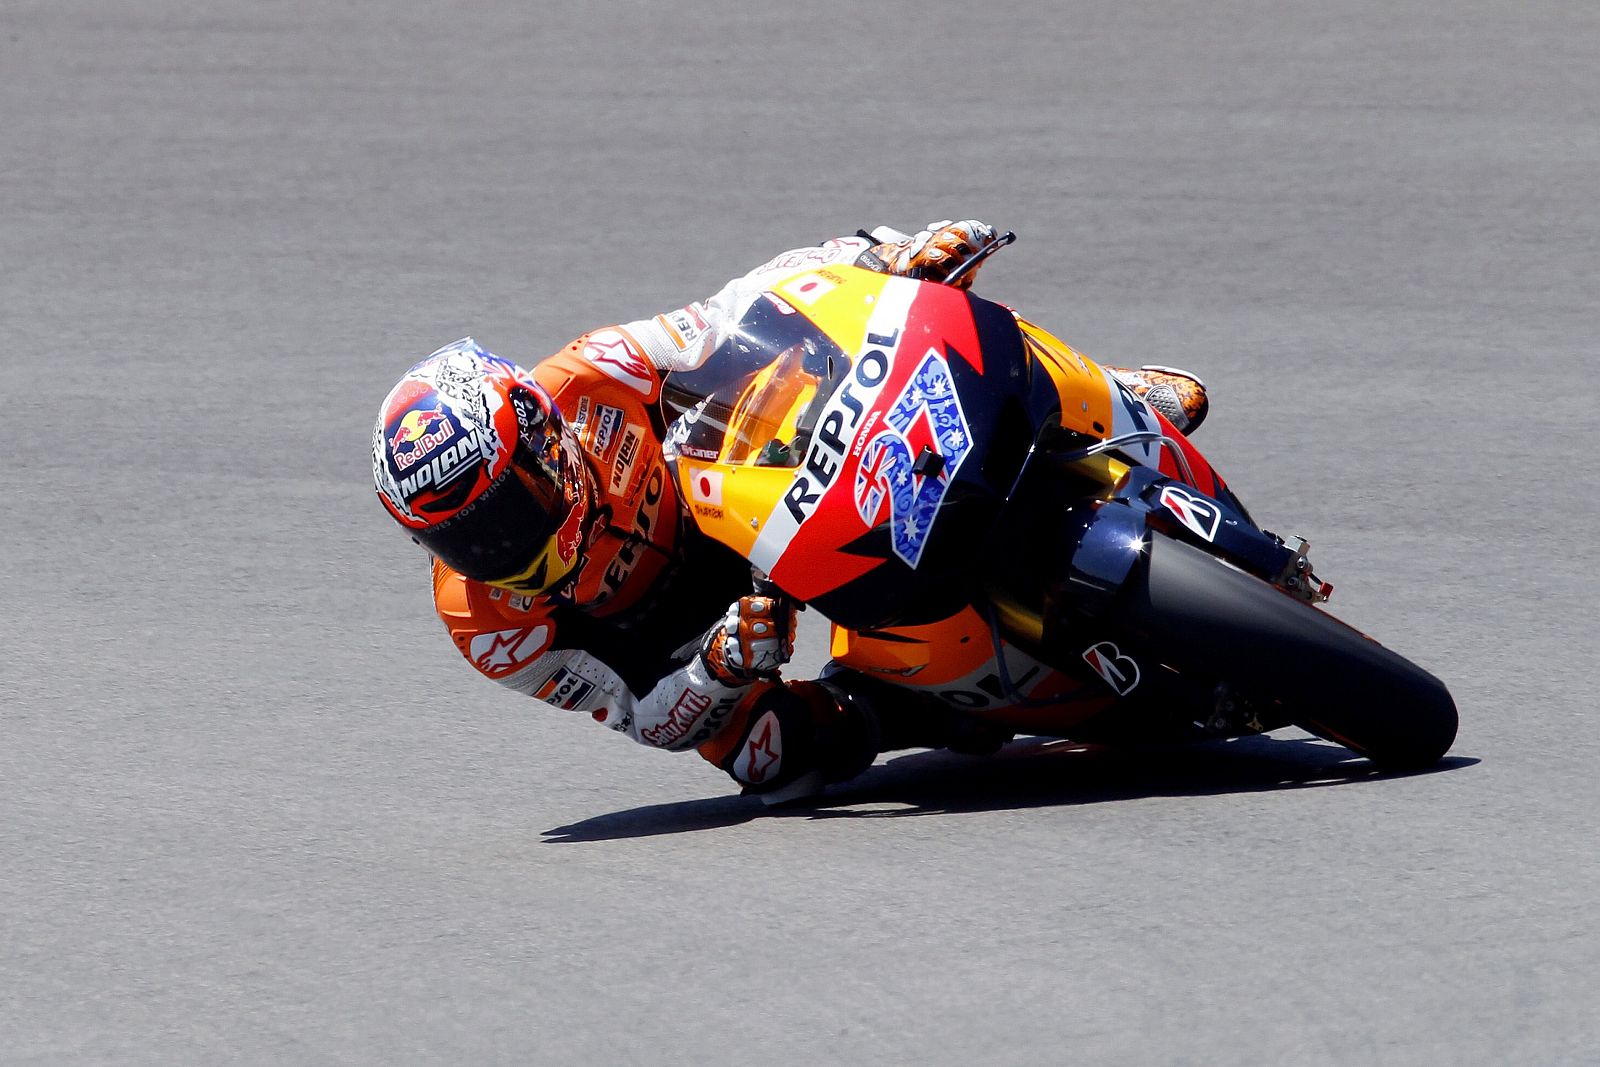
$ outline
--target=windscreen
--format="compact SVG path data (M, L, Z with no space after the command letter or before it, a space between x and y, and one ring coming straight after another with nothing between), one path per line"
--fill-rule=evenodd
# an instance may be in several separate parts
M665 442L669 453L739 465L797 467L803 459L818 417L835 389L850 371L850 358L809 319L766 297L756 300L727 341L714 351L699 370L669 374L663 391L669 417L682 415Z

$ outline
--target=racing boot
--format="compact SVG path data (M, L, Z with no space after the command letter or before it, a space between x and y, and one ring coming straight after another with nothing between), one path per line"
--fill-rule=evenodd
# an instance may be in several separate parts
M1135 369L1106 366L1108 370L1154 408L1186 436L1191 435L1205 419L1209 406L1205 385L1194 375L1181 369L1151 365Z
M936 700L877 682L851 671L837 671L816 682L757 683L722 732L698 748L701 756L730 775L746 795L756 795L769 807L816 798L828 784L848 781L867 770L881 752L910 748L940 748L971 755L991 755L1013 736L1002 728L962 714Z
M701 756L730 775L746 795L758 795L768 806L814 797L829 783L847 781L869 768L882 749L877 717L867 708L845 699L836 691L815 682L798 681L778 683L765 681L754 684L722 731L699 747Z
M868 770L880 753L913 748L945 749L967 755L992 755L1015 735L1003 728L963 714L934 699L880 683L848 670L831 673L817 682L788 682L784 688L811 704L816 732L813 736L813 768L782 784L761 788L746 784L745 793L757 793L765 805L775 806L814 799L827 784L847 781ZM738 763L731 772L738 779Z

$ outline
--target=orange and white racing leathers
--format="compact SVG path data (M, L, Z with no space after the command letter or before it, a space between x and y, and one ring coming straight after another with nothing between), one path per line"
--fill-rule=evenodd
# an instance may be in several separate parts
M537 365L532 372L576 432L600 489L600 520L595 522L574 584L553 595L523 596L467 579L434 561L435 606L461 653L486 677L557 707L589 713L595 720L646 745L675 751L698 746L704 756L756 791L786 783L825 762L815 730L843 714L821 688L810 683L727 685L714 678L699 654L702 638L733 601L752 591L749 563L699 532L684 510L662 455L663 424L658 404L663 372L696 369L720 345L760 293L800 269L857 261L875 242L855 236L785 253L722 288L713 297L647 319L593 331ZM858 771L875 753L858 751L843 762Z

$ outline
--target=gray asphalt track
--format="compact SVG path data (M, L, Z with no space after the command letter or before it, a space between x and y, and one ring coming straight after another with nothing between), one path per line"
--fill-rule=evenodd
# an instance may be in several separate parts
M1600 1061L1596 731L1596 336L1600 329L1600 8L1578 0L1074 3L423 3L10 0L0 10L0 301L4 526L0 736L0 1061L8 1063L1591 1063ZM1022 234L979 283L1099 358L1192 366L1213 387L1214 415L1198 439L1267 526L1310 536L1340 613L1446 679L1462 708L1459 744L1438 772L1389 778L1302 734L1136 758L1027 742L988 762L922 752L890 758L814 813L768 817L694 757L651 752L480 681L456 656L431 615L424 562L372 501L366 448L377 400L410 361L469 330L501 354L532 361L583 330L700 297L777 250L882 221L910 226L948 215L980 215ZM798 666L814 670L825 650L811 629Z

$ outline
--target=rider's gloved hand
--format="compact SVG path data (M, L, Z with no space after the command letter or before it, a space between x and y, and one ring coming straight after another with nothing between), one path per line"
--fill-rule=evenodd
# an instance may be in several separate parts
M995 241L997 236L994 228L977 220L950 221L946 220L932 223L906 241L881 244L872 248L872 253L887 265L891 273L916 279L943 282L955 268L985 246ZM977 272L974 268L955 282L956 288L969 289Z
M788 599L761 595L747 595L730 605L725 617L706 634L701 654L712 674L726 686L743 686L761 677L772 677L792 657L797 615L795 604Z

